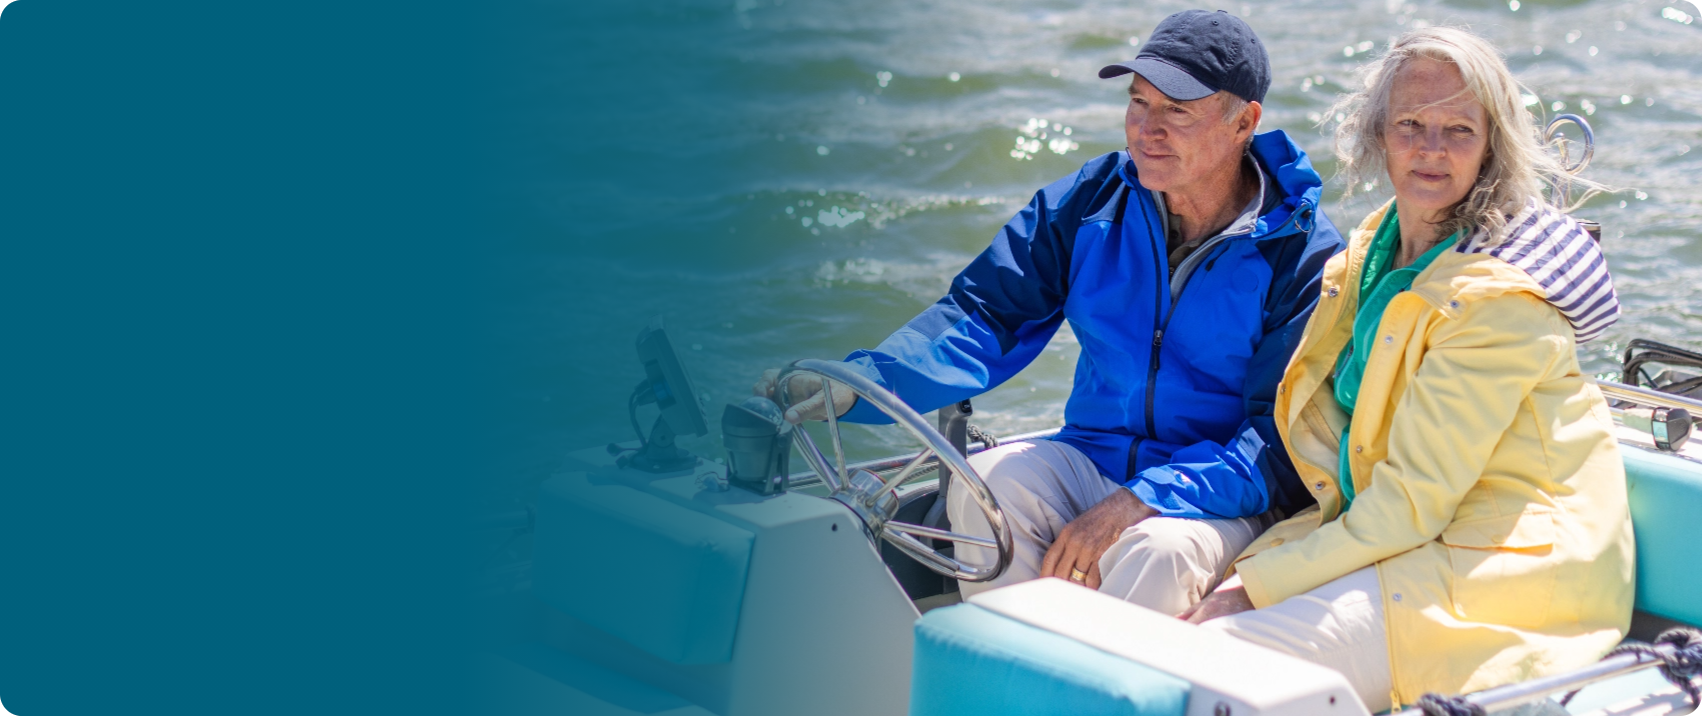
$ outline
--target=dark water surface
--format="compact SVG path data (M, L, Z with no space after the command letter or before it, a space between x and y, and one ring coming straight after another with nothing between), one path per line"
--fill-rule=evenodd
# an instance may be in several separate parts
M630 437L624 399L641 377L631 340L650 317L663 315L706 400L712 434L685 442L701 454L720 456L716 421L723 403L743 397L760 370L800 357L836 358L874 344L939 297L952 277L1037 189L1098 154L1121 149L1125 82L1097 80L1099 66L1132 58L1155 23L1188 3L741 0L626 4L544 12L539 41L513 46L511 83L498 91L520 111L511 135L544 139L512 144L505 155L518 180L502 192L513 224L502 280L519 295L500 330L522 358L511 370L520 460L506 480L549 472L565 450ZM1264 125L1292 133L1328 179L1336 164L1317 121L1359 66L1405 29L1425 24L1466 24L1496 42L1546 117L1566 111L1588 115L1600 142L1589 176L1625 190L1595 199L1578 215L1600 221L1626 316L1605 338L1584 347L1586 371L1612 372L1624 342L1639 335L1702 349L1702 205L1690 181L1702 159L1702 8L1686 0L1357 3L1323 0L1229 5L1265 39L1275 70ZM1002 435L1059 425L1078 347L1066 328L1031 367L976 402L979 423ZM888 429L852 427L847 434L856 455L892 454L906 444ZM1353 227L1375 204L1367 199L1340 202L1341 185L1331 182L1326 207L1338 226Z

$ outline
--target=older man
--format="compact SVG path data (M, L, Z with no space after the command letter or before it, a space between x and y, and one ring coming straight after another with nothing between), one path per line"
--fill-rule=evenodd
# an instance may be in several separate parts
M1132 73L1125 123L1128 149L1093 159L1077 172L1042 189L953 282L947 295L874 349L854 352L846 360L920 411L932 410L996 387L1032 361L1066 319L1082 347L1064 427L1054 439L1004 445L972 458L1014 528L1015 556L1008 570L993 582L961 585L966 593L1044 576L1063 577L1165 613L1182 613L1209 592L1230 562L1281 512L1293 512L1313 502L1280 444L1271 412L1279 380L1316 303L1322 266L1344 243L1319 208L1321 182L1303 151L1279 131L1256 135L1270 78L1266 51L1248 25L1229 13L1194 10L1171 15L1156 28L1137 59L1100 70L1103 79ZM988 536L992 532L963 489L950 491L949 517L957 531ZM819 416L824 402L818 383L792 382L797 407L790 420ZM838 398L846 422L883 422L872 406ZM959 559L991 563L990 550L960 543ZM772 370L756 387L760 394L772 389Z

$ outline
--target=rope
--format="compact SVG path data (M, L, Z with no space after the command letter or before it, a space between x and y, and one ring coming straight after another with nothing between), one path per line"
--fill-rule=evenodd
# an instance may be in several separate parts
M991 449L997 447L999 443L998 439L992 434L984 431L977 426L972 424L967 426L966 433L967 438L972 441L979 441L983 443L986 449Z
M1681 689L1686 694L1691 707L1702 705L1702 690L1694 681L1697 676L1702 674L1702 631L1686 627L1674 627L1658 635L1652 645L1638 642L1628 642L1616 647L1606 655L1604 659L1625 654L1633 654L1641 658L1661 661L1660 671L1667 680ZM1654 647L1662 644L1674 646L1674 650L1669 654L1665 654ZM1579 691L1574 691L1567 694L1560 703L1565 706Z
M1464 696L1444 696L1433 693L1426 693L1419 698L1416 705L1426 716L1486 716L1485 710L1480 706L1469 701Z
M1628 641L1609 652L1603 659L1632 653L1640 658L1661 662L1660 671L1667 680L1680 688L1687 696L1690 707L1702 705L1702 688L1694 681L1702 672L1702 631L1687 627L1674 627L1662 633L1650 644ZM1451 697L1430 693L1422 696L1415 705L1427 716L1486 716L1483 708L1461 696ZM1576 690L1567 694L1559 703L1564 707L1577 694ZM1657 649L1658 645L1669 645L1674 648L1670 653Z
M1674 627L1660 634L1654 641L1655 645L1668 644L1676 648L1669 654L1663 654L1651 645L1633 642L1622 644L1609 652L1608 657L1629 653L1661 660L1660 671L1666 679L1684 691L1691 706L1702 705L1702 691L1694 680L1702 671L1702 631L1686 627Z

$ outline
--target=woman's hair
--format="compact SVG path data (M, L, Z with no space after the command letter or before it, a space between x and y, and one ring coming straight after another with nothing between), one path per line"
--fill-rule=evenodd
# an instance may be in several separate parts
M1531 200L1542 202L1544 184L1566 184L1586 190L1577 203L1606 188L1600 184L1566 174L1560 160L1543 143L1540 131L1522 96L1525 92L1492 45L1464 28L1431 27L1407 32L1393 42L1386 53L1361 69L1362 89L1339 98L1326 117L1343 117L1336 131L1336 152L1342 163L1341 175L1348 180L1347 196L1362 183L1378 183L1387 174L1384 134L1388 119L1390 95L1395 76L1408 61L1420 57L1451 63L1459 69L1468 92L1484 107L1488 128L1488 149L1478 180L1439 228L1443 237L1457 231L1486 230L1490 246L1505 239L1506 217L1519 211Z

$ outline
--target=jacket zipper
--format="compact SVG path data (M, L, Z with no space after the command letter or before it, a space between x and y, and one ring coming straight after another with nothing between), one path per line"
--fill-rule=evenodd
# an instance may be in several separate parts
M1156 378L1161 365L1160 357L1164 334L1168 327L1168 322L1174 316L1186 285L1193 271L1191 267L1187 272L1180 271L1196 258L1200 260L1218 245L1234 237L1219 236L1201 246L1184 259L1177 272L1183 284L1172 289L1173 301L1170 312L1164 315L1162 307L1163 269L1159 269L1160 279L1160 298L1155 307L1154 332L1146 386L1145 405L1145 420L1148 433L1155 434L1155 408ZM1296 222L1299 215L1310 208L1310 202L1302 202L1301 206L1293 212L1284 224L1264 235L1267 238L1276 237L1292 223ZM1130 448L1129 470L1133 472L1134 451L1144 438L1136 441ZM1159 262L1157 249L1154 243L1155 268Z
M1166 260L1158 248L1158 242L1148 242L1152 252L1156 277L1153 326L1154 326L1153 346L1149 360L1149 372L1147 378L1145 402L1145 427L1149 435L1155 432L1153 416L1154 412L1154 380L1159 369L1160 351L1166 320L1163 303L1167 281L1165 266ZM1139 441L1131 447L1131 465L1133 462L1133 452Z
M1173 285L1170 290L1173 297L1171 309L1168 314L1162 313L1162 299L1160 300L1154 322L1156 327L1154 332L1145 400L1145 419L1149 433L1155 433L1155 394L1156 378L1161 365L1161 352L1164 334L1167 330L1169 321L1175 315L1177 307L1195 266L1218 245L1232 238L1220 235L1200 246L1185 259L1177 269L1175 279L1181 281L1180 285Z
M1164 313L1163 308L1167 280L1165 268L1162 264L1166 261L1158 248L1157 242L1149 240L1149 249L1151 250L1156 279L1154 283L1155 297L1153 324L1154 328L1153 347L1149 359L1149 368L1145 390L1145 422L1146 432L1150 434L1154 432L1153 419L1153 380L1159 368L1159 347L1162 343ZM1146 435L1136 435L1128 449L1125 480L1133 478L1136 468L1138 449L1145 439ZM1158 235L1162 236L1164 232L1160 221ZM1147 233L1152 234L1150 226Z

